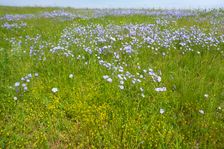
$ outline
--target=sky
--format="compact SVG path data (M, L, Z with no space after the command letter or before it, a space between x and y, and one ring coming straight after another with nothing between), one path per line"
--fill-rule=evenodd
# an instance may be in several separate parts
M166 8L170 9L174 8L179 9L189 9L200 8L204 9L215 8L224 8L224 0L0 0L0 5L17 6L55 6L64 7L85 8Z

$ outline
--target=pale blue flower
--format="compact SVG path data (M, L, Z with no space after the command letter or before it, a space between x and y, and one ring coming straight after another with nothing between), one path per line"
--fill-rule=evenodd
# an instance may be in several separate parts
M109 78L106 80L111 83L113 81L111 80L113 79Z
M110 77L108 75L104 75L103 77L104 79L108 79Z
M26 75L30 78L32 78L32 74L30 74Z
M28 89L28 87L26 85L24 88L24 91L27 91Z
M160 92L165 92L167 90L166 87L161 87L159 88L155 88L155 91Z
M16 82L15 85L15 87L19 87L20 86L20 82Z

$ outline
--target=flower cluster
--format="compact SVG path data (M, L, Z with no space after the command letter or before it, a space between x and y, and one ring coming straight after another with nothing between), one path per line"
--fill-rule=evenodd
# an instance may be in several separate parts
M34 78L35 76L35 78L39 76L39 75L40 74L36 73L33 74L30 73L20 79L20 81L16 82L14 85L16 92L17 96L14 97L14 100L17 100L18 98L18 96L23 96L23 92L24 93L28 91L28 85L31 81L33 77Z

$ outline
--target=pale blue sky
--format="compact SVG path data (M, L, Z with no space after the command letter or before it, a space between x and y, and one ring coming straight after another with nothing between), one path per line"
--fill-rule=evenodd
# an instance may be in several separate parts
M19 6L56 6L65 7L70 6L68 7L85 8L136 8L217 8L221 7L224 8L224 0L0 0L0 5Z

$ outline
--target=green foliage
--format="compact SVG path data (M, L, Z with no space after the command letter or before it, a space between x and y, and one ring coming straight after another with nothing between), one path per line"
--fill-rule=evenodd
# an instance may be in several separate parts
M155 70L161 70L163 74L163 84L167 86L168 92L158 93L153 90L155 86L149 79L143 86L148 95L144 98L138 95L135 87L131 87L127 90L122 91L117 88L116 79L110 84L101 78L108 73L108 70L100 68L93 58L87 56L88 65L85 64L86 60L82 60L78 61L57 55L46 54L46 61L39 62L38 59L33 59L28 55L29 51L30 43L19 45L10 45L9 41L4 39L7 37L14 37L18 39L22 36L28 35L34 38L38 33L45 42L58 43L63 29L73 23L78 25L99 24L105 26L111 24L121 25L130 24L150 24L155 22L155 17L136 15L131 16L112 16L90 19L77 19L66 21L62 21L55 19L34 18L29 20L25 20L29 27L23 29L13 30L7 30L0 27L0 33L5 37L0 42L0 148L223 148L224 140L224 66L223 56L215 51L206 51L202 48L196 49L203 54L199 55L192 52L183 55L177 50L171 49L169 54L165 57L153 53L145 47L141 47L139 54L130 58L124 57L130 65L130 71L137 74L136 63L140 63L142 67L155 67ZM34 73L39 72L39 77L31 81L30 86L30 90L16 101L14 101L15 91L12 87L17 80L29 73ZM0 14L34 13L54 10L59 8L19 8L1 7ZM177 27L190 26L195 25L194 21L188 18L183 18L177 21ZM210 30L209 21L205 24L196 24L200 27ZM74 44L71 49L75 54L82 52ZM54 87L58 87L59 91L55 94L50 90ZM164 108L166 112L163 115L159 113L160 108ZM206 113L203 115L198 112L202 108ZM208 100L204 98L204 94L209 94ZM51 44L43 50L49 51ZM110 53L104 59L111 59ZM75 77L71 79L68 77L72 73ZM66 8L70 11L76 11L69 8ZM39 46L39 42L34 46ZM175 85L176 90L172 90Z

